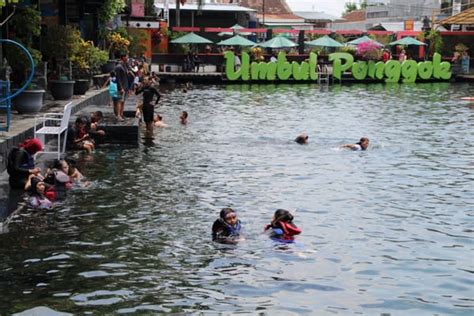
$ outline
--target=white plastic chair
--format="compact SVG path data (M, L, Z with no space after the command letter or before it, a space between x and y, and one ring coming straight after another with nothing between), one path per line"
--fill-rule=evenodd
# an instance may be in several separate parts
M57 135L57 151L45 150L38 152L38 154L42 153L47 154L57 154L58 160L65 151L67 137L68 125L71 114L72 102L68 102L64 107L64 113L44 113L43 115L35 117L34 134L34 138L40 137L43 141L45 147L45 135ZM64 134L64 138L61 147L61 135Z

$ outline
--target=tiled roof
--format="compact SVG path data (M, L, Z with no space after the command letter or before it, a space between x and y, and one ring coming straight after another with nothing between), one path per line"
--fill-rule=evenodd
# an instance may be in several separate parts
M349 22L362 21L366 20L366 11L364 10L354 10L356 11L352 11L342 16L343 19L345 19L344 23L345 22Z
M248 7L257 10L258 13L262 13L263 5L263 1L265 1L265 14L291 14L292 12L285 0L241 0L240 3L241 6Z
M439 24L445 24L474 25L474 7L465 10L456 15L450 17L439 21Z

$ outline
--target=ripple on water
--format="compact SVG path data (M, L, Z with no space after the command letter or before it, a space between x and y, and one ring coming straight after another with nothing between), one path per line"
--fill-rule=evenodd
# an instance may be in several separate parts
M74 313L122 314L135 313L262 313L288 315L294 314L469 314L473 308L472 228L472 151L474 140L470 124L474 118L471 107L459 105L458 98L473 93L472 87L465 85L426 84L408 85L356 85L321 88L316 85L268 85L197 86L184 95L178 90L165 92L158 111L170 127L156 131L155 147L141 145L137 148L101 147L88 159L78 156L79 167L93 183L91 187L72 191L57 212L30 212L14 218L0 240L2 279L8 282L0 296L0 314L10 314L17 306L34 307L39 305L60 306ZM210 228L220 209L227 206L234 207L242 221L247 237L238 246L210 243ZM277 244L261 233L277 208L293 210L296 224L304 230L294 244ZM372 144L367 152L342 151L339 145L356 141L362 136L369 136ZM310 134L310 143L304 147L292 141L301 131ZM190 123L185 127L179 125L177 119L182 109L190 112Z

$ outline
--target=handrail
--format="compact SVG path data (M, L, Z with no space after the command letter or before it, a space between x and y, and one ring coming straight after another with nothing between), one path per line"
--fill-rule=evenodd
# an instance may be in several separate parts
M27 80L23 86L14 93L9 96L5 98L0 100L0 104L10 99L14 98L20 94L26 89L33 79L34 74L35 70L35 67L33 59L30 53L24 46L17 42L12 40L6 39L0 39L0 43L9 43L17 46L26 53L27 56L31 65L31 72Z

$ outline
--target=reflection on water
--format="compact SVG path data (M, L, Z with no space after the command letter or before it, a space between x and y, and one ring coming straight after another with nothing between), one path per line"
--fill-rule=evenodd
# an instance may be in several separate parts
M159 110L169 127L158 131L154 145L137 148L102 148L90 160L82 160L80 167L93 183L91 187L72 192L56 212L27 212L13 217L8 232L0 236L1 270L0 314L18 312L40 306L71 313L232 312L298 314L359 313L472 314L474 289L472 253L473 237L472 151L474 140L472 130L473 110L458 100L474 92L468 85L436 84L408 85L355 85L321 88L316 85L240 85L196 87L185 95L179 90L166 92ZM210 228L220 209L227 206L237 208L247 239L236 246L212 244ZM277 207L294 211L296 224L304 230L294 244L282 245L274 242L261 232ZM340 144L357 141L362 136L369 136L372 145L367 152L336 150ZM311 135L308 146L298 146L292 141L302 131ZM190 113L189 126L179 126L178 117L183 109Z

